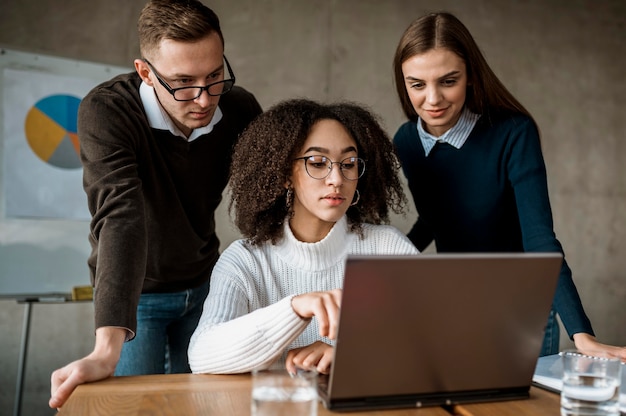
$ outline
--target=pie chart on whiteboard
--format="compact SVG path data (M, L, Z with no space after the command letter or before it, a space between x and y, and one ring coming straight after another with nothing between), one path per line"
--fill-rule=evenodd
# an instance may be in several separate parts
M25 117L25 133L28 144L36 156L44 162L55 167L65 169L76 169L81 168L79 156L79 145L77 131L77 115L80 98L70 95L61 94L57 95L51 95L41 99L32 106Z

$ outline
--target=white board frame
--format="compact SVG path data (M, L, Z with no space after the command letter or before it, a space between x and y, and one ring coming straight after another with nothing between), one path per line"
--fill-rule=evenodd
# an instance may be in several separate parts
M70 293L74 286L90 285L87 259L91 251L88 241L89 229L89 221L55 219L6 218L3 181L0 179L0 298L22 298L26 296L45 296L52 293ZM7 68L94 79L94 86L118 74L133 71L132 67L121 67L7 49L0 46L0 74ZM5 110L0 100L0 176L4 171L3 167L4 153L4 128ZM0 97L4 93L2 77L0 77Z

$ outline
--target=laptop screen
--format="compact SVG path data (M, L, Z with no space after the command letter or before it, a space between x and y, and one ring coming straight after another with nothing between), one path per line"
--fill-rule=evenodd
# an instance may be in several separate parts
M562 261L562 255L542 253L482 254L447 254L404 256L377 256L351 257L347 259L339 328L325 405L332 409L335 402L349 409L352 401L356 409L365 405L376 408L375 402L380 402L382 407L394 407L394 400L430 405L490 400L527 396L555 290Z

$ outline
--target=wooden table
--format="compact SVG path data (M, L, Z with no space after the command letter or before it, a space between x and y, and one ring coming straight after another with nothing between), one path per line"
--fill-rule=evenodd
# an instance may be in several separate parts
M485 403L460 405L455 407L459 415L486 416L548 416L552 415L556 416L560 415L560 395L556 393L551 392L535 387L531 387L529 399L525 400L508 401Z
M58 416L74 415L157 416L192 416L196 415L245 416L250 414L251 379L249 374L241 375L208 375L174 374L172 375L161 375L114 377L102 381L79 386L60 410ZM452 415L467 416L478 416L559 415L559 395L532 387L530 399L525 400L455 406L450 408L436 407L381 411L353 412L344 414L352 416L448 416ZM318 410L318 416L340 415L329 411L320 403Z

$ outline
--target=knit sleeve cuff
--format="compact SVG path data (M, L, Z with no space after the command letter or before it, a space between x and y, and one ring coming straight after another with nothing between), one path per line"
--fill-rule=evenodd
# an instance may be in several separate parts
M227 322L221 323L206 329L196 340L192 339L189 350L189 362L193 373L213 373L228 374L248 372L256 368L262 368L270 366L302 332L311 320L301 318L296 314L291 305L292 296L288 296L278 302Z

